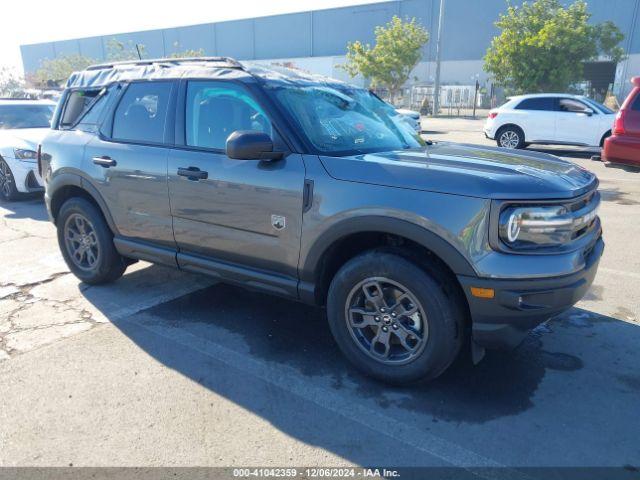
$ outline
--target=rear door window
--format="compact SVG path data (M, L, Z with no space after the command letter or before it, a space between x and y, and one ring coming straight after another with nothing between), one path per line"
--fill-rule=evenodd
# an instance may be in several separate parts
M173 86L171 82L141 82L129 84L114 114L113 129L112 137L116 140L128 141L138 143L147 143L156 144L163 143L167 113Z
M521 110L546 111L555 111L555 98L551 97L536 97L532 98L525 99L519 103L516 109Z

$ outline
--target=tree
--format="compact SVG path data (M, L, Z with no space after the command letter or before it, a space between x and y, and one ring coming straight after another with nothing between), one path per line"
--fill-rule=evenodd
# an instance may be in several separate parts
M174 53L169 54L169 58L188 58L203 57L205 54L204 49L200 48L201 49L191 49L179 50L180 46L179 42L174 42L173 46L174 48Z
M108 61L120 61L137 60L145 55L145 46L142 44L136 44L131 41L123 42L120 41L116 38L111 38L106 45L106 57Z
M7 67L0 67L0 96L5 97L12 97L20 95L24 88L25 87L24 82L21 78L16 75L14 71Z
M37 84L44 87L50 86L62 86L73 72L85 69L89 65L96 63L93 59L79 54L73 54L69 55L63 55L51 60L47 58L41 62L41 67L34 73L34 79Z
M342 66L352 78L359 74L371 81L371 86L387 88L392 98L408 79L410 74L421 58L421 48L429 39L429 33L414 19L404 21L395 15L391 21L384 26L375 27L376 44L373 48L368 44L363 44L359 41L352 42L347 45L347 64Z
M618 44L625 38L616 25L609 21L594 25L587 23L590 17L585 0L579 0L566 8L562 6L558 0L536 0L532 3L524 2L521 7L509 5L506 13L501 14L495 25L501 30L501 34L493 39L485 57L484 69L493 76L496 83L518 93L566 91L570 85L583 79L583 63L604 56L615 62L620 61L624 56L624 51Z

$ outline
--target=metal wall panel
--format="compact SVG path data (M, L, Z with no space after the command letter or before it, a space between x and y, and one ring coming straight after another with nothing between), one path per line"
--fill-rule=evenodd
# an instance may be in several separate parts
M165 53L167 55L183 52L186 50L203 50L205 55L213 57L216 53L214 24L202 24L192 26L173 28L163 30Z
M39 43L41 44L24 45L20 47L23 63L23 67L26 73L33 72L40 68L41 62L46 59L51 59L55 58L55 52L53 47L53 43Z
M103 61L105 56L105 52L103 46L102 37L91 37L87 38L83 38L78 40L80 54L89 58L93 59L97 61Z
M385 2L383 3L315 11L312 12L313 18L313 56L322 56L341 55L345 53L347 43L352 41L359 40L364 43L374 44L375 39L374 28L387 22L395 15L400 14L399 2Z
M216 54L222 56L227 56L235 58L239 60L245 60L254 58L254 45L253 18L247 20L243 20L215 23L215 30Z
M273 16L254 19L255 51L255 58L260 59L294 57L306 57L312 55L312 37L311 33L312 19L311 12Z

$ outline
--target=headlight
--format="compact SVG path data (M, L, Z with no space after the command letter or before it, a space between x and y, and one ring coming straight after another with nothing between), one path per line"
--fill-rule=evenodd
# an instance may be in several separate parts
M528 206L524 207L508 207L501 212L499 222L499 239L511 249L525 249L556 246L570 242L576 229L576 218L563 206ZM590 219L584 219L585 224L595 218L596 213L593 209Z
M14 149L15 158L22 160L36 160L37 158L37 152L32 150L20 149Z

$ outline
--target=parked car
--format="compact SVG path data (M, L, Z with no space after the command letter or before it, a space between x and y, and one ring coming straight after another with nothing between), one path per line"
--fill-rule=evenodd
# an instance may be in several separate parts
M561 94L534 94L512 97L503 105L490 111L484 127L484 132L487 138L496 140L498 146L508 148L523 148L531 144L555 144L599 147L603 145L604 139L610 135L615 113L607 107L584 96Z
M36 169L36 150L38 144L49 130L55 104L49 101L29 100L0 99L0 198L7 200L15 200L21 192L43 191L42 181Z
M624 102L615 119L613 130L613 135L605 140L602 159L607 162L627 164L636 166L640 166L640 77L634 77L631 81L634 86Z
M422 129L421 124L421 116L419 112L409 109L399 108L395 111L403 117L406 122L418 133L421 133Z
M531 328L572 306L590 288L604 247L597 210L600 200L597 177L583 168L547 154L426 141L400 124L395 114L367 90L293 70L266 68L221 57L196 60L163 60L94 66L71 76L54 119L53 128L41 145L40 164L46 184L45 203L57 229L60 249L72 273L90 285L118 280L130 263L140 259L213 276L219 280L325 307L330 328L344 355L366 374L395 384L436 377L448 368L462 348L471 348L474 360L480 360L485 349L516 346Z

